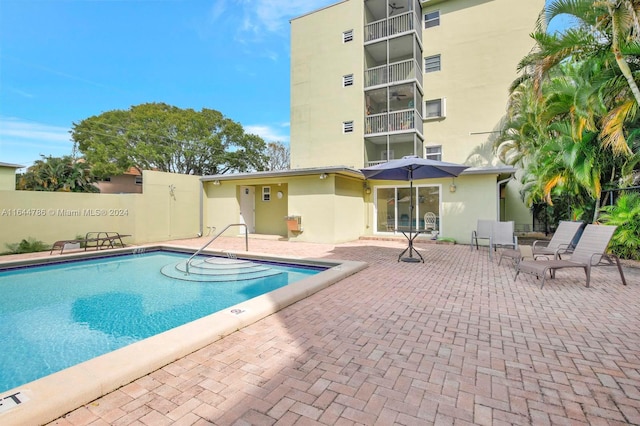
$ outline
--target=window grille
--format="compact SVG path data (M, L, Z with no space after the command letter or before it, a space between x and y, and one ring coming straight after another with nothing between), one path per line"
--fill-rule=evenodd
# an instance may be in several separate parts
M343 122L343 133L352 133L354 130L354 122L352 121L345 121L347 122Z
M434 99L425 101L425 107L424 116L426 119L433 118L441 118L445 117L445 101L444 97L439 99Z
M438 11L433 11L435 12L430 12L425 14L424 17L424 28L426 29L441 25L440 24L440 12Z
M425 158L428 159L438 161L442 161L442 147L440 146L429 146L425 147Z
M354 36L353 34L353 30L348 30L344 32L343 33L343 43L345 43L353 41Z
M354 83L354 78L353 74L350 74L343 76L343 87L345 87L352 86Z
M426 73L440 71L441 69L441 56L439 53L438 55L428 56L430 57L425 57L424 64L425 64L424 71Z

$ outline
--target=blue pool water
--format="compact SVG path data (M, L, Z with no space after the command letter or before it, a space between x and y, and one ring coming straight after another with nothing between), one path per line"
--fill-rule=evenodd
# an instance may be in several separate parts
M100 355L216 312L319 272L317 268L296 267L269 263L270 277L234 280L234 269L227 272L231 280L223 281L218 277L215 282L184 281L168 278L159 271L165 266L184 261L190 256L180 253L162 251L135 255L118 256L0 272L0 392L13 388Z

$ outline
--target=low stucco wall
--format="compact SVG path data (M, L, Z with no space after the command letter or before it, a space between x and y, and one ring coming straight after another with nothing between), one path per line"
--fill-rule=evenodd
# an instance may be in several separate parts
M201 188L199 177L169 173L144 171L143 176L143 194L103 194L25 191L0 191L0 252L6 250L6 244L17 243L24 239L32 238L51 244L57 240L72 239L90 232L107 231L131 235L124 242L129 243L142 243L182 238L194 237L199 233Z

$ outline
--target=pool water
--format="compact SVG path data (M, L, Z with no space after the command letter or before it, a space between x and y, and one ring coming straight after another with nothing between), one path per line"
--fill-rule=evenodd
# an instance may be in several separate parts
M167 265L184 262L190 255L171 252L152 252L143 254L110 257L0 272L0 392L16 387L87 360L208 315L317 273L319 269L276 264L266 265L278 273L264 278L208 282L176 280L163 275L160 270Z

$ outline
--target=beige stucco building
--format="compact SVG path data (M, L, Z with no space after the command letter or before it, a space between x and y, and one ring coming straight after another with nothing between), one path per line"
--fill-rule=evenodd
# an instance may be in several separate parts
M532 215L519 201L518 188L511 179L515 171L499 163L492 153L492 144L505 113L509 86L517 76L517 63L534 47L530 36L545 0L516 1L512 0L345 0L291 20L291 171L203 177L208 208L204 222L213 227L238 222L247 223L250 232L275 234L306 241L331 242L345 241L367 235L390 235L399 226L408 225L409 185L405 182L365 180L358 169L409 154L472 166L456 179L424 180L414 184L415 226L423 226L424 213L433 212L438 218L438 234L467 243L478 219L514 220L518 229L528 230ZM285 218L299 216L301 229L290 231Z

